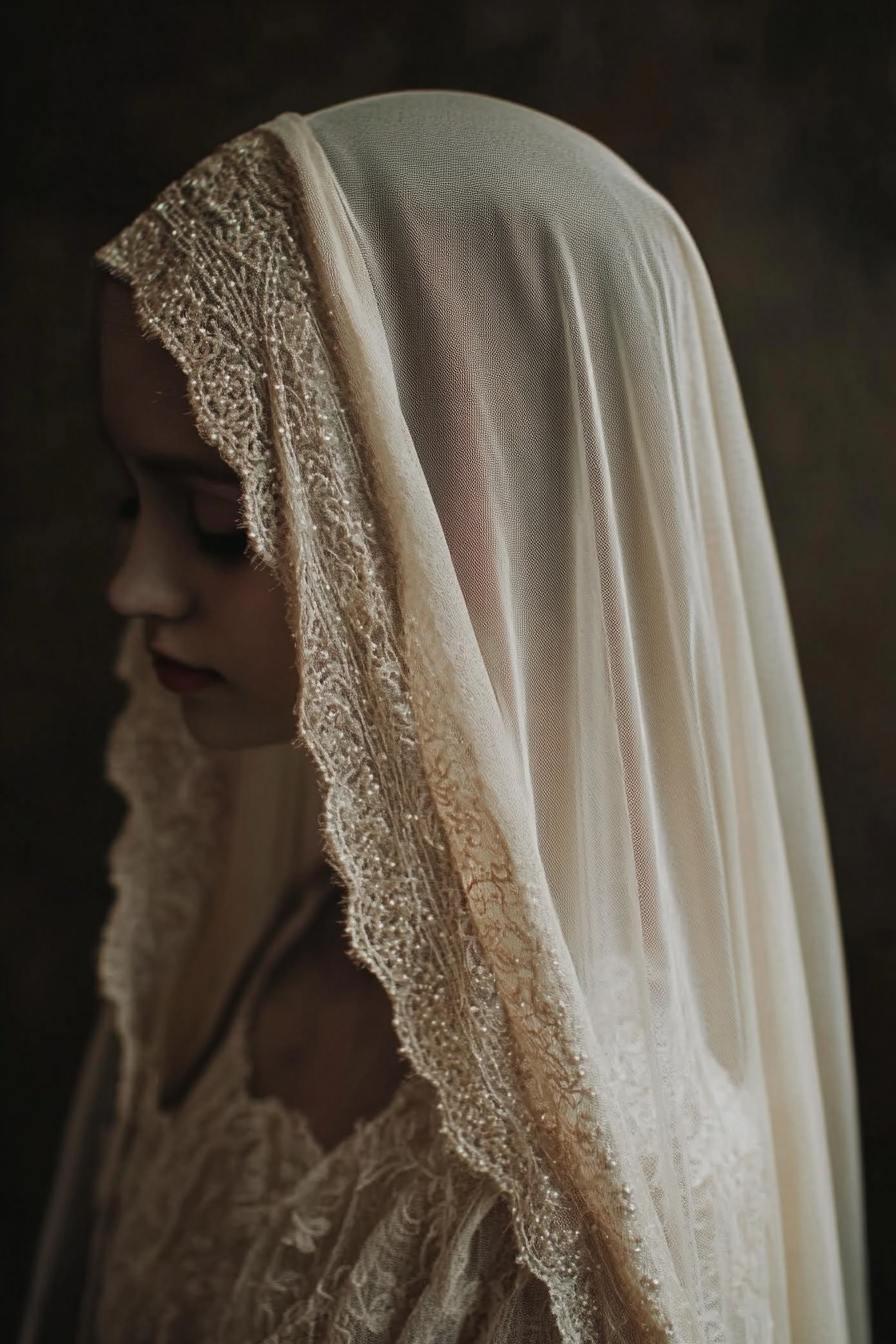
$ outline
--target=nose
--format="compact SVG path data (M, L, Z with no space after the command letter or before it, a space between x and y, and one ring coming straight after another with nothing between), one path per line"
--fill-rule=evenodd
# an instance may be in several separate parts
M107 586L107 598L113 609L122 616L160 619L168 621L182 620L192 612L193 599L175 539L167 535L165 529L147 524L142 515L136 524L129 548L121 564Z

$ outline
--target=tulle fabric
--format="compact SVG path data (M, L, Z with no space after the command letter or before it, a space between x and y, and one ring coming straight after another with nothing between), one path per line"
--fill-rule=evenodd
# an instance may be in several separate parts
M255 546L290 590L303 684L300 729L325 782L328 846L349 887L349 928L357 951L390 991L402 1047L437 1099L447 1149L504 1200L515 1254L547 1291L563 1339L861 1342L866 1338L859 1173L849 1029L833 888L811 745L786 607L750 437L711 287L690 237L670 207L604 147L573 129L522 108L465 94L398 94L277 121L199 165L100 255L132 288L141 320L185 368L199 429L241 472ZM126 725L154 715L136 689L112 761L133 808L117 857L121 898L106 935L102 975L128 1049L119 1101L119 1140L106 1167L109 1192L163 1017L167 969L201 913L234 823L233 786L193 752L206 821L189 827L162 786L172 756L141 757ZM154 934L174 880L183 894L168 932Z

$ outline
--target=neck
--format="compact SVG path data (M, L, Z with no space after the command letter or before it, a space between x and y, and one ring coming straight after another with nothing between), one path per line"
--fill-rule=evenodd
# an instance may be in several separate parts
M321 799L316 767L305 746L278 745L241 752L234 762L234 801L223 880L199 920L192 944L166 1010L163 1073L169 1083L187 1070L209 1036L246 961L276 918L277 914L325 863L321 831Z

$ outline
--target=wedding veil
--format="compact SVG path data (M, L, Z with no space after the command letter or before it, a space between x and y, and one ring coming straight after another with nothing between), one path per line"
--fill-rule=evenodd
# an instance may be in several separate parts
M745 416L711 287L693 242L670 206L607 149L573 128L520 107L476 96L435 92L388 95L270 123L202 162L101 253L103 264L131 285L140 319L186 370L199 431L240 471L253 543L289 591L302 679L300 729L325 781L328 846L348 886L351 940L391 994L401 1046L438 1093L444 1128L461 1159L495 1180L511 1207L520 1256L547 1285L564 1338L836 1344L866 1339L860 1188L850 1037L833 887L810 738L780 574ZM147 757L150 690L136 645L129 654L135 699L118 728L111 766L133 803L114 869L125 894L105 936L102 975L127 1034L154 993L132 944L138 922L167 917L146 876L189 845L193 867L213 869L218 822L187 834ZM198 747L177 797L204 797ZM164 812L173 839L161 860L150 852Z

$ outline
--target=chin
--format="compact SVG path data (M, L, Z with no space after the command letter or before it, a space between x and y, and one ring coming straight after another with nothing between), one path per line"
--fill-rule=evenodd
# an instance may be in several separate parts
M274 713L265 709L254 710L248 707L242 713L238 708L205 703L199 698L185 697L182 702L183 720L190 734L199 745L212 750L233 751L295 741L297 734L296 724L292 713Z

